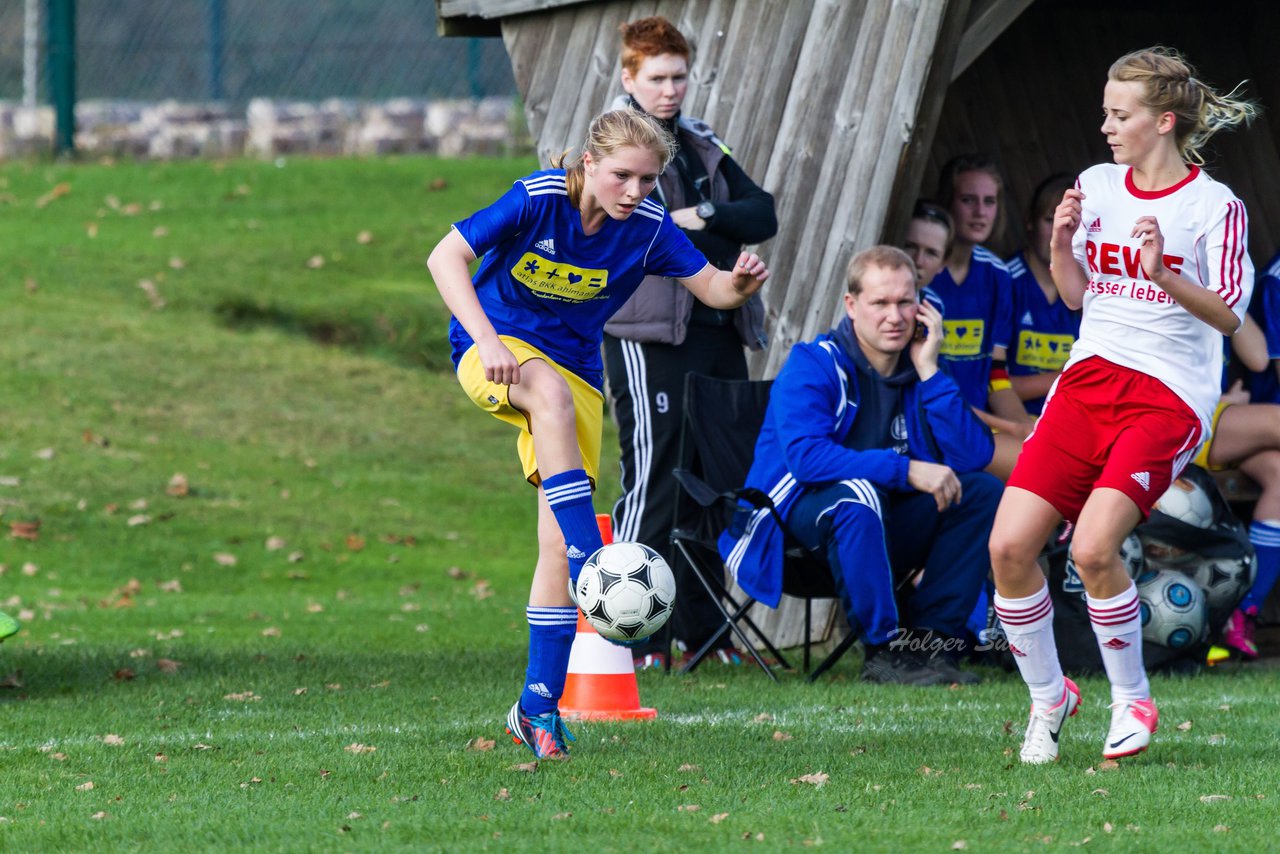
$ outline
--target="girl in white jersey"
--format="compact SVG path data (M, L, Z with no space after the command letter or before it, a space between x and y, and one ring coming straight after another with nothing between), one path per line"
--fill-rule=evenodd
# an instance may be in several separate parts
M1036 556L1062 518L1074 522L1073 555L1086 589L1089 614L1112 690L1111 721L1102 752L1109 760L1145 751L1159 719L1143 665L1139 597L1119 558L1120 542L1145 516L1202 442L1219 393L1221 337L1239 328L1252 286L1244 206L1229 190L1199 169L1199 150L1213 132L1252 119L1254 105L1217 92L1196 78L1190 65L1175 51L1158 47L1129 53L1112 64L1104 91L1102 129L1116 161L1087 169L1055 210L1051 245L1052 277L1066 306L1084 308L1080 336L1011 477L999 509L990 542L997 592L995 604L1033 703L1020 759L1032 764L1057 760L1061 727L1080 702L1079 690L1061 671L1052 630L1053 608Z

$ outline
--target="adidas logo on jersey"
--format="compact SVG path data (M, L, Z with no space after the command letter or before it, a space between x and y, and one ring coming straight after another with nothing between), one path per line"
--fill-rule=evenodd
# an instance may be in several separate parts
M1145 491L1150 491L1150 476L1147 471L1133 473L1131 476Z
M574 560L579 560L584 559L588 556L580 549L573 545L569 545L566 553L568 558Z
M1092 233L1101 232L1102 228L1100 217L1099 217L1087 226L1087 233Z
M1022 325L1027 326L1032 325L1034 321L1031 313L1028 311L1024 313L1021 321Z
M543 251L554 256L555 252L554 240L551 238L546 238L535 243L535 248Z
M549 699L553 697L550 691L544 683L538 682L540 683L531 683L527 685L528 690L537 695Z

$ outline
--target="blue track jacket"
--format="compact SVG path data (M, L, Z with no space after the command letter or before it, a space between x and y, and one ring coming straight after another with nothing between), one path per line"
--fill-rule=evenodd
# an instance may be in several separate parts
M888 449L855 450L842 445L857 417L859 393L855 365L834 331L795 345L772 387L769 404L746 484L768 494L784 519L803 489L856 478L867 479L884 492L909 490L908 471L910 459L946 464L958 473L980 471L990 463L995 448L990 432L973 414L953 380L941 369L928 380L909 383L904 390L904 412L907 419L909 458ZM719 540L719 551L741 589L765 605L777 607L781 594L785 546L783 534L772 515L740 501L740 509ZM852 339L848 318L842 324L845 340Z

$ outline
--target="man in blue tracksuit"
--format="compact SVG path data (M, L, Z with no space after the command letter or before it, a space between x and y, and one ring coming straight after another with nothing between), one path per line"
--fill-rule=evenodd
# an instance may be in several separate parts
M795 346L774 385L746 485L768 494L798 541L828 557L847 615L866 648L864 680L922 685L977 681L977 676L955 667L955 652L990 566L986 545L1001 492L1000 481L982 471L993 455L991 433L975 418L952 379L938 368L938 353L943 340L942 315L932 306L917 299L912 261L898 248L877 246L856 254L849 266L844 320L831 332ZM743 505L718 545L726 564L743 590L765 604L776 607L781 593L785 545L782 531L769 513ZM919 583L898 605L894 570L925 569Z

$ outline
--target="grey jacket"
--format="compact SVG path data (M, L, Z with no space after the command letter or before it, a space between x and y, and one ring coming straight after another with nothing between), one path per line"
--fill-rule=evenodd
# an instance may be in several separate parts
M605 326L605 333L619 338L644 343L680 344L685 340L695 299L692 293L675 279L652 276L645 279L632 297L613 316ZM723 166L730 161L728 148L703 121L681 117L678 121L679 142L701 160L710 179L709 199L718 205L732 199L729 183L726 179ZM767 342L764 325L764 308L757 293L743 306L733 311L733 324L745 346L753 350L762 349ZM657 191L663 204L670 210L687 207L697 202L685 198L684 184L672 168L660 175ZM629 106L625 95L612 105L616 109Z

